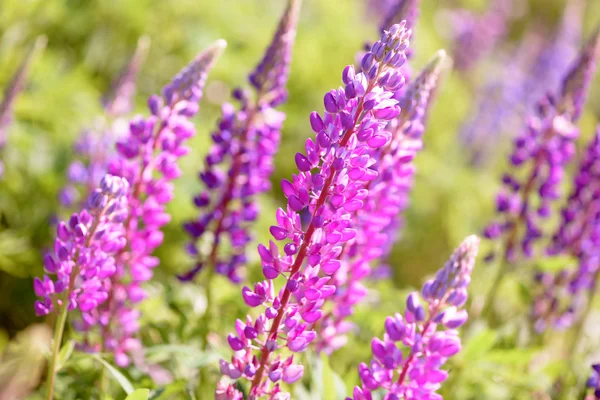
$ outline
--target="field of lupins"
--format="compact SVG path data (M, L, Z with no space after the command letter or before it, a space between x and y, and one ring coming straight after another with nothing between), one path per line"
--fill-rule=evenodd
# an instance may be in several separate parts
M164 399L275 400L600 399L600 315L597 295L600 272L600 87L596 72L600 51L600 3L593 0L488 0L479 2L408 0L275 0L79 2L4 0L0 6L0 85L4 87L0 108L0 399Z

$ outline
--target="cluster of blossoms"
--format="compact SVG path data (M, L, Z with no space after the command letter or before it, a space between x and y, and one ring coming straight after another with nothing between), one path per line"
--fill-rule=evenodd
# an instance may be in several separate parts
M497 198L497 212L503 216L503 221L491 223L485 230L485 237L492 239L502 238L505 242L504 257L508 262L513 262L519 253L531 258L533 251L533 244L543 237L542 222L552 214L552 205L560 196L559 189L564 173L564 168L571 160L575 152L575 140L579 135L579 129L574 125L580 116L588 89L594 74L600 46L600 40L596 33L584 48L581 55L563 81L562 90L555 96L549 94L538 103L536 114L529 119L525 131L514 140L514 148L509 158L512 165L525 172L520 179L513 174L505 174L502 179L503 188Z
M502 52L487 69L486 80L477 91L473 110L470 117L461 128L459 138L471 152L471 164L476 165L483 165L493 159L495 147L505 137L514 133L522 123L527 113L532 112L536 101L545 94L548 87L558 87L562 78L576 57L581 38L582 4L575 1L568 4L563 15L562 22L551 40L546 40L544 32L536 26L525 34L517 48L509 52Z
M366 187L370 194L364 201L364 206L353 215L353 228L357 231L356 236L345 244L340 257L341 265L337 272L333 274L330 283L336 286L336 290L329 300L332 308L318 323L319 338L316 343L318 349L330 353L346 344L345 334L353 325L346 319L353 314L354 306L362 301L368 293L363 283L365 279L373 274L373 270L381 265L388 257L392 247L402 229L402 212L407 208L415 174L414 157L423 148L422 135L425 123L426 112L432 101L432 94L437 87L441 71L447 60L445 52L440 51L428 64L414 81L409 85L400 101L401 114L389 123L387 128L392 134L392 139L386 145L374 151L374 158L379 161L371 168L377 171L377 178L368 182Z
M151 114L148 118L135 117L130 124L127 136L116 144L116 154L108 163L108 173L125 178L132 188L128 197L129 217L124 223L125 228L126 246L115 257L116 270L109 283L108 300L77 327L84 331L99 330L101 338L98 344L86 343L92 349L114 352L116 364L126 367L131 361L129 355L142 347L135 335L139 327L139 311L133 307L146 297L141 285L152 277L152 270L160 261L151 254L163 241L162 227L171 220L165 209L166 205L173 197L173 182L181 173L176 161L190 151L185 142L195 134L195 128L190 119L197 113L207 75L214 63L225 47L225 41L220 41L199 54L196 59L180 72L163 90L162 97L156 95L149 97L148 106Z
M382 390L385 394L384 399L418 399L437 400L443 397L436 392L449 374L441 368L447 359L460 351L461 344L457 329L466 322L468 316L463 307L467 300L468 295L467 291L479 246L479 239L475 236L469 236L461 244L434 278L426 282L421 291L422 298L427 302L427 308L422 306L417 292L413 292L407 297L405 315L398 314L385 320L385 334L382 340L376 337L370 342L374 358L369 365L362 363L359 367L361 386L354 389L352 400L371 400L373 391ZM407 348L405 353L398 347L399 343Z
M222 105L222 117L218 124L218 130L212 133L213 146L205 158L204 169L198 175L206 189L194 198L194 203L203 213L183 226L193 241L187 246L188 251L197 258L196 266L179 278L183 280L191 280L207 264L218 273L226 276L234 282L242 280L238 269L246 263L246 246L252 239L249 227L256 219L259 212L255 196L270 190L270 176L274 170L273 158L279 146L282 126L285 116L274 108L287 100L286 87L301 0L290 0L272 40L262 60L250 75L249 80L255 91L254 99L247 91L235 89L232 96L241 103L238 111L230 102ZM211 248L206 254L198 254L203 247ZM199 238L210 242L197 245ZM228 254L222 254L222 247L229 248ZM221 246L226 239L228 246Z
M36 55L44 49L46 44L46 37L39 37L18 68L4 91L2 101L0 104L0 151L5 147L8 137L8 129L12 122L13 118L13 108L15 100L19 94L24 88L29 70ZM2 159L0 159L0 180L4 174L4 167Z
M550 36L537 25L526 32L519 45L509 52L500 52L500 56L496 57L488 68L487 79L477 91L474 109L471 113L471 117L464 123L459 134L459 138L471 152L471 165L483 165L493 160L494 149L503 138L516 132L527 114L533 112L536 102L547 92L547 88L559 87L561 81L576 58L581 39L582 4L576 0L567 4L560 25L552 35L550 40L545 37Z
M119 76L113 83L110 90L104 97L102 102L106 118L99 118L94 129L85 129L73 146L73 151L79 156L70 163L67 173L68 182L59 193L59 201L65 208L80 207L80 201L84 201L107 171L107 165L110 159L114 154L114 146L117 140L127 134L128 127L126 122L122 117L132 111L136 85L135 83L137 75L146 57L149 45L149 40L143 36L139 41L135 52Z
M591 294L596 290L598 273L600 269L600 126L588 146L581 162L577 173L574 179L574 186L565 206L561 212L562 217L560 226L554 235L552 243L548 251L550 255L567 254L577 259L578 266L575 271L563 270L555 275L549 274L544 274L541 283L544 290L543 295L536 299L534 306L534 316L538 321L540 330L547 326L541 322L553 318L552 325L556 327L568 327L574 318L574 313L581 311L581 307L585 302L586 295ZM565 310L560 309L561 292L570 303L564 306Z
M236 323L236 333L228 337L230 345L235 352L231 362L221 360L221 372L232 379L245 378L252 382L248 395L254 399L266 396L288 398L279 385L280 380L290 383L300 379L303 373L303 366L293 363L293 356L283 359L277 353L277 348L286 347L294 353L304 351L317 334L308 328L321 318L323 302L336 291L336 287L328 283L341 265L339 257L345 244L356 236L356 230L352 228L352 216L362 208L368 195L367 183L377 178L377 171L371 167L378 162L373 156L375 150L386 146L393 136L384 127L400 114L400 108L393 95L404 82L400 69L406 58L404 52L408 45L409 32L402 23L391 26L363 57L358 73L352 66L346 67L342 75L343 87L329 92L324 96L325 115L321 117L317 112L311 113L310 124L317 137L306 141L306 154L296 153L295 160L300 173L282 182L282 189L287 199L287 208L276 212L277 225L271 227L271 233L277 241L286 241L281 255L277 243L271 242L267 247L261 244L258 249L266 281L255 284L254 291L246 286L242 292L246 304L252 307L264 306L265 310L254 320L249 317ZM300 213L307 209L310 217L307 227L302 226ZM276 280L280 276L286 282L276 294ZM234 383L219 389L235 393Z
M128 197L130 189L129 183L125 179L110 175L105 175L100 182L100 187L93 191L82 211L71 216L67 222L58 223L53 254L47 254L43 260L46 273L56 276L53 280L48 274L41 279L34 278L34 292L43 299L35 302L35 311L37 315L45 315L53 311L81 309L84 319L107 299L110 288L108 279L115 274L117 268L115 258L116 254L125 246L126 242L123 224L128 215Z

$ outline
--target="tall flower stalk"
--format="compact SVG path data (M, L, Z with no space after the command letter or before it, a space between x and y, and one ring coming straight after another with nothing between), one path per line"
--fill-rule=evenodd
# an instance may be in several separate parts
M213 145L205 158L204 167L199 176L205 189L194 198L194 203L201 212L199 216L183 225L192 240L187 249L196 259L196 267L179 277L183 281L191 280L206 266L236 283L241 281L240 269L246 262L246 248L252 237L250 228L259 213L256 196L270 190L270 176L274 169L273 158L279 146L284 114L275 109L287 99L286 88L300 8L301 0L289 0L270 45L267 49L263 58L249 76L249 80L254 90L254 94L238 88L234 90L233 97L241 104L238 111L230 102L222 105L222 116L217 129L212 135ZM208 248L204 253L198 248ZM205 286L210 287L209 278Z
M461 244L434 278L426 282L421 291L421 296L428 303L426 308L422 305L417 292L413 292L407 297L405 315L398 314L385 320L385 333L383 339L374 338L370 344L374 357L369 365L362 363L358 366L361 386L354 387L352 400L371 400L373 392L378 391L385 393L385 399L442 399L436 392L449 374L441 368L447 359L459 352L461 348L461 342L457 329L466 322L468 316L466 310L462 309L467 300L468 295L467 291L479 246L479 239L475 236L469 236ZM406 350L398 348L398 344Z
M377 178L377 171L371 168L377 161L372 156L373 150L386 146L392 135L384 129L390 121L399 115L400 109L392 94L405 82L399 70L406 58L404 51L408 46L409 32L403 23L390 27L363 57L358 73L353 66L346 66L342 75L343 86L324 95L325 112L323 118L316 112L311 113L310 124L317 137L306 141L306 154L296 153L295 160L300 172L291 179L282 181L282 189L287 199L287 209L279 209L276 214L277 225L271 226L271 233L276 241L286 241L281 255L275 242L271 242L266 246L261 244L258 249L266 280L255 285L253 290L245 286L242 292L246 304L252 307L264 306L264 310L255 321L248 315L245 322L238 320L235 333L228 337L230 345L235 352L231 362L221 360L221 372L232 379L243 378L250 381L249 398L256 399L282 393L279 380L292 384L303 376L303 366L295 363L293 355L283 360L277 350L284 346L294 353L304 351L317 334L308 328L321 318L323 302L336 291L335 285L327 284L341 265L339 256L344 244L355 237L357 231L351 227L353 214L363 206L369 190L364 189L367 182ZM300 212L308 210L310 221L304 228L301 223ZM286 283L276 292L276 281L278 277ZM227 390L235 391L235 386L231 383Z
M114 155L114 146L117 141L127 134L128 125L123 117L133 110L137 75L146 58L150 42L147 37L141 37L138 42L136 50L117 78L113 82L110 89L104 96L102 100L104 116L95 121L93 128L84 130L72 148L77 156L69 165L67 174L68 182L59 193L59 201L66 209L78 208L98 183L101 178L107 171L108 162Z
M544 295L536 299L534 306L534 316L539 331L545 329L548 322L557 328L565 328L578 320L584 320L597 288L597 278L600 271L600 149L600 125L594 137L590 142L580 163L578 171L573 181L574 185L565 205L561 211L561 223L553 236L552 244L548 250L550 255L569 255L576 259L578 265L575 271L564 270L552 276L542 275L540 282L544 289ZM561 304L560 292L563 285L567 304Z
M400 115L390 122L387 128L392 134L392 138L388 144L375 152L378 163L371 167L378 172L377 178L368 182L365 188L370 191L363 208L357 211L353 217L353 227L357 232L356 237L345 244L340 255L341 267L332 277L331 283L336 286L336 291L328 300L331 308L314 328L319 334L316 342L317 350L329 353L343 346L346 342L345 334L353 325L346 319L353 314L355 305L360 303L366 296L368 291L364 283L376 268L386 261L393 245L397 240L403 225L402 213L407 208L415 174L414 158L423 147L422 136L424 131L426 112L432 102L432 94L438 85L441 73L448 62L446 53L442 50L437 53L405 91L404 96L399 102L401 109Z
M125 178L132 188L128 198L129 218L124 222L126 245L115 257L116 272L110 279L107 301L92 314L88 315L79 322L78 328L83 331L99 330L100 341L97 345L92 338L86 345L92 350L107 351L114 354L116 365L127 366L134 356L136 362L141 358L141 344L137 337L139 312L134 306L146 297L142 284L153 276L152 270L160 261L151 254L162 243L163 235L161 228L171 220L164 207L173 197L173 180L180 176L181 172L177 164L178 159L189 153L190 149L185 145L186 141L196 133L191 119L197 112L208 73L226 46L225 42L220 40L202 52L163 89L162 96L154 95L149 98L148 105L151 115L146 118L139 116L132 119L127 136L116 144L117 153L108 165L109 173Z
M544 97L538 104L536 114L531 117L524 132L514 140L514 147L509 159L512 165L523 171L521 177L508 173L502 177L503 188L497 198L497 211L501 216L500 220L489 225L484 232L487 238L501 241L503 251L501 264L485 302L484 314L490 310L507 267L521 256L529 259L534 253L534 244L544 236L543 223L552 213L553 204L560 198L559 189L564 173L564 168L571 160L575 152L575 141L579 135L579 131L575 124L582 113L588 89L596 69L596 64L600 51L600 40L597 32L585 46L579 58L564 79L561 90L555 95Z
M123 249L126 243L124 224L128 216L128 206L129 184L125 179L107 174L100 182L100 187L92 193L82 211L71 216L68 221L59 223L57 227L57 237L55 241L53 254L47 254L44 260L45 271L49 274L40 279L34 278L34 291L41 299L35 302L35 311L37 315L46 315L54 311L59 315L55 327L53 347L49 364L47 387L47 400L52 399L56 372L56 365L68 312L79 308L84 318L89 315L108 299L110 287L108 281L116 272L117 268L115 258L119 251Z
M47 40L45 36L41 36L36 39L34 44L25 57L5 89L0 107L0 152L5 147L8 137L8 129L13 120L13 109L15 100L19 94L23 91L32 63L45 48ZM4 174L4 166L1 158L0 161L0 180Z

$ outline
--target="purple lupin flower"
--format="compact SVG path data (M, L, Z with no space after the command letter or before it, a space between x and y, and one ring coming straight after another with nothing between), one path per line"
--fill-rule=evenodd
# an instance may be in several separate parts
M587 381L586 386L591 389L589 394L586 396L585 400L600 400L600 364L592 364L592 373Z
M5 147L8 137L8 128L11 124L13 120L13 108L16 97L23 91L27 77L33 61L41 51L45 48L47 40L45 36L39 36L36 40L34 44L25 57L9 83L5 88L4 93L0 107L0 151ZM4 174L4 164L0 158L0 180Z
M542 48L538 55L536 60L528 75L530 81L527 85L527 95L526 100L528 109L532 109L535 105L535 102L546 92L548 87L558 87L570 67L577 58L582 39L582 32L584 5L581 0L574 0L567 3L558 29L553 33L549 43L544 43ZM540 35L547 36L544 32L540 32Z
M128 199L130 192L130 185L125 179L107 174L102 179L99 186L90 196L84 208L78 213L74 213L67 222L60 222L57 226L57 236L55 241L53 254L47 254L44 259L45 270L48 274L41 279L35 278L33 283L34 293L42 299L34 303L35 313L40 316L56 311L58 315L55 325L54 341L48 369L47 398L52 400L57 362L63 334L69 311L80 309L83 320L89 317L109 298L110 284L110 277L116 273L116 255L126 246L125 228L124 223L129 215Z
M45 271L49 274L42 279L34 278L34 292L43 299L35 302L35 311L37 315L45 315L67 304L69 310L79 309L84 313L89 312L108 299L106 280L116 272L114 256L125 246L124 228L123 224L128 215L128 204L129 184L125 179L106 174L101 181L100 186L91 195L82 211L71 216L67 222L60 222L57 227L57 237L55 241L53 254L47 254L44 259ZM53 280L50 275L55 275Z
M385 8L385 12L381 9L382 18L378 28L381 34L394 24L404 21L406 25L406 29L410 29L414 34L414 26L416 25L419 15L420 0L392 0ZM406 83L412 78L412 69L408 63L404 63L401 71ZM366 52L370 51L372 45L371 42L366 42L363 51L359 51L355 57L359 65ZM411 59L414 53L412 48L406 48L405 53L408 61ZM394 97L399 100L403 94L404 85L400 87Z
M271 43L260 63L250 75L249 80L256 91L254 96L240 89L236 89L233 94L241 106L238 111L230 102L223 105L221 119L218 124L218 130L212 133L213 145L205 159L205 165L199 176L206 189L194 198L194 203L202 213L192 221L186 222L184 226L192 241L187 247L189 252L197 258L196 267L178 278L182 280L192 280L205 264L238 283L241 279L238 268L246 263L246 247L252 238L249 228L258 216L259 211L255 196L270 190L270 176L274 169L273 158L279 146L281 129L285 116L274 108L287 98L286 85L301 1L290 0ZM207 231L211 233L210 251L205 254L199 254L196 241L206 238ZM230 245L228 253L224 254L220 245L225 238Z
M467 71L471 69L483 58L491 52L506 35L512 6L512 0L492 0L488 10L482 14L478 15L466 10L456 11L452 13L450 22L454 29L453 36L454 46L453 57L456 64L456 68L460 71Z
M181 173L176 161L190 151L185 142L195 134L195 128L190 119L197 113L208 73L226 46L225 42L221 40L202 52L164 88L162 97L156 95L149 97L148 106L152 116L146 118L138 116L131 121L127 136L116 144L117 153L108 165L109 173L126 178L132 188L128 199L130 215L125 222L127 246L115 256L116 273L111 278L108 299L100 308L80 321L78 328L84 331L100 330L99 350L114 353L116 365L125 366L131 362L130 354L139 359L141 344L135 336L139 327L139 311L133 307L147 296L141 285L152 277L152 270L160 261L151 254L162 243L163 235L161 228L171 220L164 207L173 197L173 182ZM87 344L93 350L98 350L89 334Z
M395 2L391 3L387 10L383 15L384 16L380 24L380 31L383 32L395 23L402 21L406 21L406 25L407 29L411 29L413 31L418 19L420 10L420 4L421 0L395 0ZM406 52L407 58L410 59L412 55L412 48L408 48ZM414 34L412 39L414 42Z
M355 237L357 231L352 228L352 215L363 206L368 194L366 184L377 177L377 171L371 168L377 161L372 155L375 150L387 145L392 135L384 127L401 113L393 94L404 81L399 70L406 58L404 52L408 45L409 32L403 23L390 27L363 58L359 73L351 66L346 66L342 75L343 86L324 95L325 114L323 118L316 112L311 113L310 124L317 137L306 141L306 154L296 153L295 160L300 172L291 179L282 181L282 189L287 199L287 209L279 209L276 214L277 225L271 227L271 233L276 241L286 241L281 255L275 242L258 247L266 280L255 284L254 290L244 286L242 293L245 303L252 307L264 306L264 311L254 320L248 316L245 321L237 321L235 334L229 335L228 341L235 354L230 362L221 360L221 373L232 379L244 378L251 381L248 399L257 399L266 396L283 396L278 381L293 383L302 377L304 367L294 362L294 356L282 359L277 349L286 346L292 353L303 352L316 336L316 332L309 328L321 318L323 302L336 291L336 287L328 283L341 264L339 256L344 244ZM302 226L300 214L305 211L309 214L307 227ZM276 278L286 283L277 290Z
M548 251L551 255L563 254L573 256L577 261L577 267L575 271L563 270L555 275L543 274L538 279L543 289L542 295L537 298L534 304L533 314L536 321L536 328L541 331L550 324L557 328L568 328L575 318L579 317L587 297L591 297L597 288L597 277L600 270L600 126L598 126L595 136L586 149L575 177L573 189L561 213L561 223L553 237L552 243Z
M424 129L426 110L432 103L431 95L438 84L440 75L447 61L446 53L442 50L438 52L406 90L404 96L400 101L401 114L389 124L388 128L392 133L392 140L377 152L378 163L371 167L378 172L378 178L367 183L369 194L362 209L356 212L353 218L356 237L345 244L340 256L341 266L329 283L336 286L336 291L328 300L331 308L314 328L319 334L316 343L317 350L329 353L343 346L347 340L345 334L353 325L346 319L353 314L355 305L361 302L367 295L367 290L363 283L372 274L373 270L387 259L403 225L402 213L408 205L415 171L413 160L422 147L422 134Z
M59 191L59 201L66 208L78 207L81 200L85 200L107 171L107 165L110 159L114 154L114 145L121 138L127 134L127 124L122 117L133 109L133 101L135 94L135 83L137 75L146 57L150 43L148 38L142 37L138 42L136 50L117 79L114 80L108 93L104 96L102 101L105 117L97 120L93 129L87 129L82 132L72 148L77 156L70 164L67 170L68 183Z
M540 29L537 25L526 33L515 50L509 53L503 52L493 60L491 73L486 74L486 81L477 91L471 116L461 127L459 139L471 153L471 164L479 166L487 164L494 159L495 149L502 140L514 134L528 113L534 111L536 103L547 91L549 87L559 87L561 81L576 58L580 45L583 7L581 1L572 1L567 4L560 26L553 34L551 39L547 40L548 33Z
M528 257L533 253L533 243L542 237L541 222L551 214L551 206L559 197L558 188L564 174L564 168L571 159L575 151L574 141L579 135L579 129L574 125L581 113L584 96L588 89L595 67L600 47L597 33L585 47L580 57L567 75L557 96L548 95L539 102L536 114L529 119L526 130L514 140L514 147L509 159L513 165L523 170L528 167L523 178L518 178L510 174L505 174L502 180L504 187L497 199L497 211L504 217L502 222L493 223L486 228L485 236L491 239L504 238L505 242L504 257L510 262L514 260L520 246L522 254ZM539 206L534 207L533 201L536 191L539 196Z
M497 198L497 211L501 216L500 221L491 223L485 230L485 236L489 239L503 240L503 262L492 285L485 304L484 314L490 309L507 265L515 261L519 255L529 258L533 255L534 249L533 245L544 236L542 224L552 213L553 203L560 198L559 187L564 175L564 169L575 153L575 140L579 135L579 129L574 125L580 116L587 91L596 68L596 62L600 52L600 37L597 32L586 45L577 61L565 78L561 89L556 96L548 95L539 102L536 112L528 121L526 130L514 140L514 147L509 159L513 165L524 171L522 178L508 173L502 177L503 188ZM492 259L494 255L488 255L487 260Z
M370 342L374 358L369 365L362 363L358 367L361 385L354 388L352 400L370 400L372 391L382 389L386 394L384 399L443 399L436 392L449 374L441 368L447 359L459 352L461 348L461 344L457 329L467 321L467 311L462 309L468 297L467 291L479 246L479 239L474 235L466 238L451 256L442 269L438 271L435 278L425 282L420 295L428 303L426 308L422 305L417 292L413 292L407 297L405 315L398 314L385 320L385 333L383 339L375 338ZM407 350L399 349L398 344Z

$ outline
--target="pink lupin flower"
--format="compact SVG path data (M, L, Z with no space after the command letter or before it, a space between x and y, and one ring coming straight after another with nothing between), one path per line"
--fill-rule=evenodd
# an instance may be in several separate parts
M402 213L408 205L415 173L414 158L421 149L426 112L432 102L432 94L438 84L441 73L448 60L445 51L439 51L414 81L406 89L400 104L402 110L399 116L390 122L388 128L392 134L392 140L385 146L375 151L379 162L372 167L378 172L377 179L368 182L365 188L370 191L363 208L357 211L353 218L353 227L357 232L355 237L344 245L340 258L342 264L339 270L333 275L330 283L336 286L336 291L330 298L331 309L315 328L319 333L317 349L329 353L346 344L345 334L353 325L346 319L354 313L354 306L363 300L369 292L363 283L372 273L373 269L381 265L388 257L393 244L396 241L403 224Z
M476 236L468 236L451 256L442 269L438 271L434 279L427 281L422 288L421 296L428 304L426 308L422 305L417 292L410 293L406 301L406 309L404 315L398 314L387 318L385 322L385 333L383 339L374 338L371 343L373 358L369 365L362 363L358 367L361 385L354 388L352 400L370 400L372 391L382 391L385 395L385 399L405 399L442 400L436 392L449 374L441 368L447 359L460 351L461 345L457 329L467 321L467 312L462 308L467 301L467 291L478 250L479 240Z
M181 173L176 161L191 151L184 143L195 134L195 128L190 119L198 112L199 103L208 73L226 46L222 39L202 52L163 89L163 96L151 96L147 104L152 115L146 118L139 116L131 120L128 135L116 144L117 154L108 164L109 173L126 178L132 188L128 197L129 217L125 222L127 246L115 256L116 273L111 277L107 301L92 314L86 316L77 326L82 331L99 331L101 338L99 348L114 353L116 365L125 366L131 362L131 355L139 359L141 344L137 338L139 311L133 307L147 296L141 285L153 276L152 270L160 261L151 254L163 241L162 227L170 221L170 216L166 211L166 205L173 197L173 182ZM95 350L97 346L91 345L91 350Z
M271 226L271 233L276 241L285 241L282 255L274 242L259 246L258 251L262 261L266 281L257 283L253 289L243 288L243 298L250 307L264 306L264 310L255 320L249 317L236 323L236 332L229 337L229 344L235 352L231 362L221 361L221 372L232 379L244 378L250 381L249 399L257 399L266 396L286 396L279 385L280 380L290 383L300 378L303 372L292 356L283 359L276 349L286 346L292 353L303 352L318 334L309 327L321 318L323 302L337 290L328 282L341 265L339 257L344 244L355 237L357 231L352 228L351 216L363 206L369 190L364 189L366 183L377 178L377 172L371 167L378 161L372 157L373 150L386 146L393 136L384 127L401 113L397 100L393 99L393 94L404 82L400 69L406 58L404 52L407 47L410 33L402 23L391 27L363 58L358 72L351 66L346 67L342 75L343 86L324 95L324 118L315 112L311 114L310 124L317 137L306 141L306 153L296 153L295 160L300 173L282 182L282 189L287 199L287 209L279 209L276 214L277 225ZM301 225L300 212L307 210L311 220L305 228ZM285 282L279 289L275 289L277 280Z

